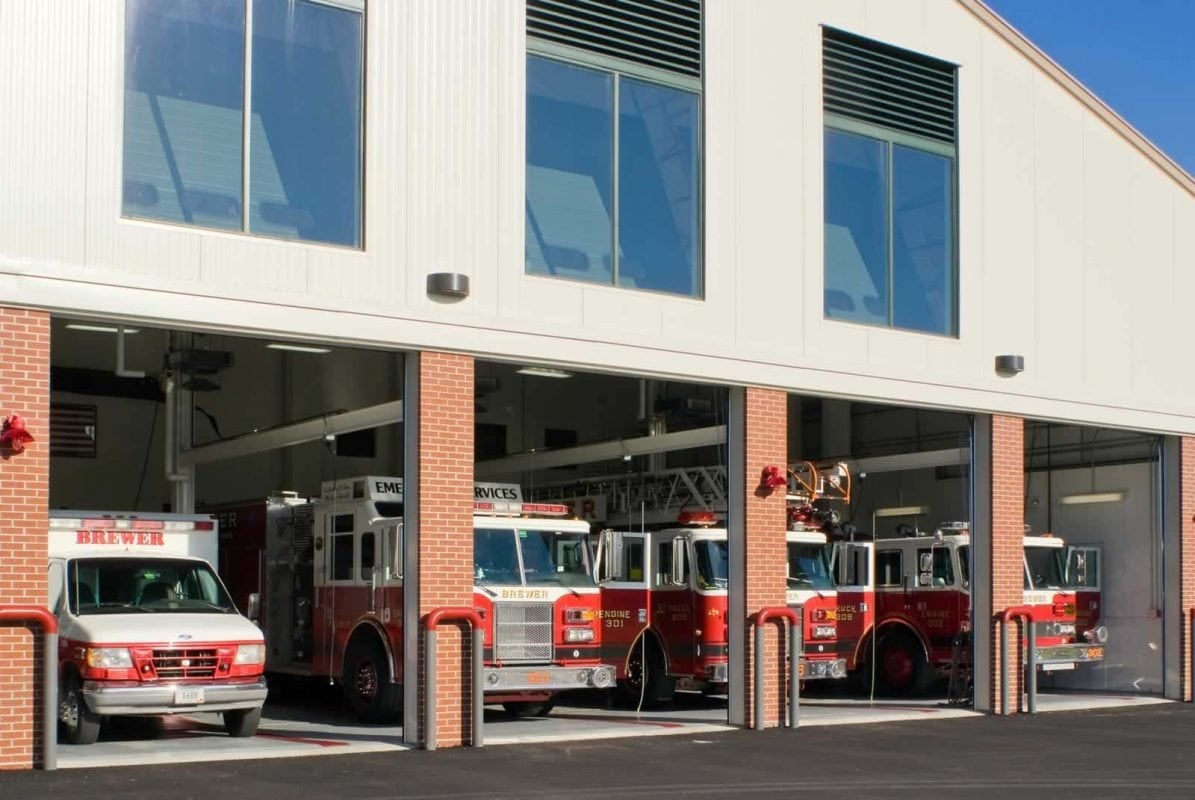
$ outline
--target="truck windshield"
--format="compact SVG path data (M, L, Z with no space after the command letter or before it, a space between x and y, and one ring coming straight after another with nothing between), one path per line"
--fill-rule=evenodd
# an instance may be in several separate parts
M481 586L558 585L569 587L594 586L586 536L578 532L506 529L476 529L474 533L474 580Z
M148 558L105 558L101 559L77 559L70 562L68 573L68 599L71 611L76 615L150 613L237 613L236 608L223 585L206 562L188 559Z
M1061 548L1035 546L1024 547L1026 569L1024 584L1024 589L1063 589L1065 585L1062 550Z
M787 544L788 565L787 588L794 589L833 590L835 586L830 575L824 544L791 542Z
M698 583L698 587L705 590L714 589L728 589L728 546L725 540L698 539L694 544Z

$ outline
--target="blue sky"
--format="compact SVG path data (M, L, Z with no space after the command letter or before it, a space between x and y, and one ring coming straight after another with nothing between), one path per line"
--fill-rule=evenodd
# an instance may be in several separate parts
M988 5L1121 115L1169 156L1195 175L1195 0L986 0Z

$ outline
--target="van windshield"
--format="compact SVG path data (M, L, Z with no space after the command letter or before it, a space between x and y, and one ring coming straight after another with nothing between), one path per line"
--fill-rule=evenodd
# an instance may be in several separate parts
M74 615L158 613L238 613L235 606L223 585L206 562L191 559L147 558L114 558L88 559L74 559L69 563L67 584L69 608Z

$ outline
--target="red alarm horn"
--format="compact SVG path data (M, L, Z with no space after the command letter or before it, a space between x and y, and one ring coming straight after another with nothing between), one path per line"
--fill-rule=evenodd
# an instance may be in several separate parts
M3 426L0 430L0 444L8 444L14 452L22 452L26 444L35 438L27 431L25 421L21 416L14 414L4 420Z

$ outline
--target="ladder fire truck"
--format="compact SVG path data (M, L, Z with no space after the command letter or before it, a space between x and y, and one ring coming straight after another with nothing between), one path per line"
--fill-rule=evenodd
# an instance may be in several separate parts
M267 645L266 670L275 673L329 677L341 681L347 702L362 721L395 719L402 707L403 639L402 479L367 476L323 482L319 501L309 502L291 495L267 500L267 530L261 598L261 617ZM546 714L561 690L612 686L615 669L600 662L599 592L593 576L586 522L568 518L564 505L524 503L519 486L511 484L475 484L473 603L484 619L484 676L487 703L500 703L514 716Z
M540 488L551 497L589 511L596 523L620 515L639 502L640 530L603 530L597 540L602 588L603 660L615 663L624 696L633 703L655 705L668 702L676 689L725 693L728 679L728 599L729 577L727 530L718 523L725 513L725 471L703 467L652 472L635 483L622 478L588 479L577 485ZM804 608L802 675L807 679L845 677L845 660L837 653L835 618L837 599L828 563L823 525L828 517L815 488L823 484L811 463L791 472L789 529L786 533L788 575L786 603Z
M970 540L968 523L946 523L929 535L916 531L898 538L834 542L832 564L838 587L838 642L849 672L863 684L897 696L924 691L935 677L947 675L952 665L956 635L970 630ZM1033 609L1039 668L1047 672L1076 668L1076 664L1103 660L1107 629L1095 623L1080 631L1076 625L1076 592L1066 578L1063 540L1050 535L1026 535L1023 542L1024 604Z

